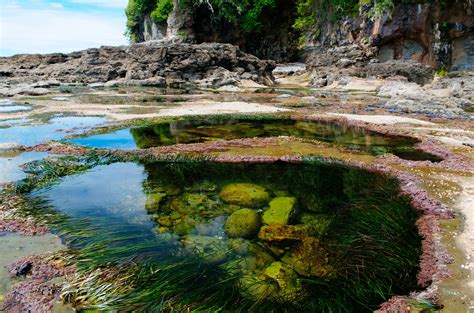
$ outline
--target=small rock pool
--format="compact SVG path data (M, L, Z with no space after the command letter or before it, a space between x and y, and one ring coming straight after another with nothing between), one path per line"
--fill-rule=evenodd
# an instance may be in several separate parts
M178 144L184 144L244 138L286 136L291 136L325 142L350 149L362 151L375 155L391 153L405 159L418 161L427 160L438 162L442 159L413 147L418 141L412 138L391 136L369 131L359 128L349 127L335 123L316 121L302 121L290 119L198 119L182 121L157 123L145 126L122 129L109 133L94 135L88 137L71 139L69 142L87 147L126 150L139 149Z
M335 163L312 162L297 164L286 163L258 164L195 162L117 163L98 166L82 174L69 176L51 187L35 191L31 195L36 201L35 214L51 216L51 225L73 250L80 270L99 274L76 280L77 285L86 284L86 288L67 288L65 298L80 308L96 308L118 310L159 310L163 309L217 311L262 311L361 312L373 310L393 295L404 294L417 289L416 278L421 250L421 240L415 224L419 214L410 206L408 199L399 195L397 181L381 175ZM101 288L111 284L113 289Z

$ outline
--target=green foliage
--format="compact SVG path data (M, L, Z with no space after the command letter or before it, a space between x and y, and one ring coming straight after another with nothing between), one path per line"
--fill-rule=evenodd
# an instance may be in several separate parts
M167 21L169 15L173 10L173 0L157 0L157 4L155 9L151 12L151 17L155 22L159 23L163 23Z
M215 14L216 17L221 18L229 22L240 26L246 32L256 31L260 30L262 26L261 21L264 12L269 9L276 9L279 0L209 0L208 2L201 0L189 0L188 5L191 4L196 6L206 3L211 11Z
M320 26L328 22L337 20L344 16L355 15L358 13L359 7L359 0L332 0L328 1L324 0L296 0L296 6L297 16L293 26L293 28L302 34L299 44L303 45L307 35L309 35L310 39L314 39L318 37L320 33ZM366 0L361 0L365 2Z
M395 5L393 1L394 0L374 0L374 4L372 8L368 11L368 16L373 20L384 15L384 14L388 14L390 15L393 10Z
M127 35L132 42L138 41L137 34L141 20L146 12L151 12L156 5L155 0L129 0L128 4L125 11L127 17L126 30L125 34Z
M441 68L437 71L436 71L435 75L443 77L448 75L450 73L447 70L445 65L443 64Z

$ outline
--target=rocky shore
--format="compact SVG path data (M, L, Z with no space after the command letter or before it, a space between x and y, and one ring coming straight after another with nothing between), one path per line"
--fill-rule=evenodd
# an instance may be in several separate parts
M273 82L272 70L276 67L273 61L261 60L254 56L243 52L235 46L228 44L211 43L198 45L182 43L147 42L130 46L94 48L68 54L59 53L43 55L17 55L12 57L0 58L0 95L9 96L20 94L40 95L47 92L43 88L54 86L60 83L93 84L100 86L133 85L167 87L218 87L226 85L235 85L244 80L250 80L259 84L268 84Z

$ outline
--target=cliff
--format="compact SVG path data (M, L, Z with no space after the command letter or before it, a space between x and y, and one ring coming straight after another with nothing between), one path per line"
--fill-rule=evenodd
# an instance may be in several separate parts
M199 1L193 5L184 5L182 1L174 0L174 5L167 21L159 23L150 18L150 12L144 13L134 34L138 41L168 39L193 43L210 42L222 42L237 45L244 51L265 59L271 59L281 62L299 60L306 60L310 67L336 66L340 68L394 60L411 61L427 65L434 69L458 70L474 70L474 4L471 0L439 1L426 1L388 0L375 2L370 0L350 1L295 0L297 1L273 0L273 4L263 8L258 17L258 29L246 30L242 22L231 21L218 11L219 7L212 1ZM342 10L334 9L333 2L349 4ZM393 3L389 9L381 10L377 3ZM303 5L310 5L309 9Z

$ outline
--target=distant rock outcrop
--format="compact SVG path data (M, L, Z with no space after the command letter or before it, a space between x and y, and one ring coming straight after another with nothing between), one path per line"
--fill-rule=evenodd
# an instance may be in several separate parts
M218 87L226 85L236 85L242 80L252 80L260 84L269 84L273 82L272 70L276 67L273 61L261 60L254 56L243 52L233 45L213 43L196 45L181 43L147 42L140 44L134 44L130 46L94 48L68 54L26 55L18 55L6 58L0 58L0 84L19 83L29 83L54 79L62 83L77 83L92 84L96 83L150 85L168 87L182 87L191 86Z

